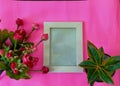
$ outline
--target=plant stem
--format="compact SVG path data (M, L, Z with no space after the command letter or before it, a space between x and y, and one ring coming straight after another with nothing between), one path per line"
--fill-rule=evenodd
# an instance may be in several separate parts
M15 51L17 44L17 40L15 40L14 49Z
M26 39L29 38L29 37L35 29L33 28L30 32L26 37Z
M42 70L29 70L32 71L40 72Z
M40 40L35 46L36 47L44 40Z

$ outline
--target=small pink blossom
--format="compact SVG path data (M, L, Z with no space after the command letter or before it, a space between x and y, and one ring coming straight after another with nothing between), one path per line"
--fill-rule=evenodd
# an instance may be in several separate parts
M14 40L19 40L19 41L23 40L24 36L25 38L26 33L24 29L18 29L20 30L16 30L13 36Z
M23 63L25 64L30 68L31 68L35 65L38 60L38 59L28 55L24 55L22 58Z
M32 28L36 30L39 29L39 24L35 23L32 25Z
M18 70L14 69L12 70L14 74L18 74Z
M11 70L12 69L15 69L16 65L15 61L14 63L13 61L10 65Z
M42 73L48 73L49 72L49 68L45 66L43 66L42 69Z
M33 66L33 62L27 62L27 66L30 68L34 67Z
M19 18L17 18L16 23L18 26L22 26L23 24L23 20Z
M26 64L28 62L32 62L33 61L33 57L28 55L24 55L22 60L24 61L22 62Z
M10 52L9 52L5 55L9 58L12 57L12 53Z
M2 49L0 49L0 55L2 56L4 54L4 50Z
M42 40L46 41L47 39L48 41L48 34L42 34L41 39Z

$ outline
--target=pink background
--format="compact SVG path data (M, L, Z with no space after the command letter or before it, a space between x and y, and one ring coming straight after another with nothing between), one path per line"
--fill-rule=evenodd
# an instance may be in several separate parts
M32 34L31 41L38 42L40 38L40 34L43 33L43 22L50 21L81 21L85 24L83 25L84 43L84 59L86 59L87 58L86 41L89 40L93 42L97 47L103 46L105 50L105 52L111 55L120 55L120 8L120 4L119 0L97 0L79 1L81 2L73 1L50 1L46 2L40 1L42 2L32 1L20 1L4 0L0 0L0 19L2 19L2 21L0 24L0 28L6 28L14 31L16 27L15 22L16 18L21 18L24 20L25 24L22 28L26 29L26 31L30 31L32 23L39 23L41 28L37 31L36 31ZM89 86L87 80L86 74L84 73L65 73L54 73L42 74L39 72L31 72L33 77L29 80L21 80L17 81L9 78L9 77L5 75L0 77L0 86ZM32 55L37 56L40 58L39 64L33 69L39 69L42 67L43 59L43 44L41 44L38 48L38 50ZM114 86L120 86L120 70L117 70L113 78L115 83L115 85ZM95 83L95 86L113 86L104 83Z

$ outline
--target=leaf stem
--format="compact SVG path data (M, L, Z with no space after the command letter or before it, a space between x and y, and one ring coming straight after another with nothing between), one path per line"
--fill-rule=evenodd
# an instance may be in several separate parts
M35 46L36 47L44 40L40 40Z
M14 49L15 51L17 44L17 40L15 40Z

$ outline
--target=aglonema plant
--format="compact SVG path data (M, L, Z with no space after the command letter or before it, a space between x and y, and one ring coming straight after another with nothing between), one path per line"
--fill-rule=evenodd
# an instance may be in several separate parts
M114 84L114 82L112 78L113 73L118 69L120 68L120 56L113 56L109 58L104 59L104 55L105 55L104 51L102 47L98 49L96 46L89 41L87 43L88 54L89 58L86 60L80 63L79 66L83 67L84 68L85 68L87 75L88 81L90 84L90 86L94 86L94 84L98 79L102 81L110 84Z

